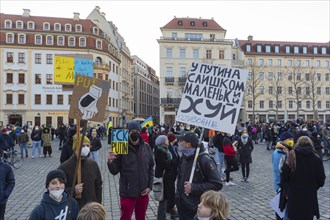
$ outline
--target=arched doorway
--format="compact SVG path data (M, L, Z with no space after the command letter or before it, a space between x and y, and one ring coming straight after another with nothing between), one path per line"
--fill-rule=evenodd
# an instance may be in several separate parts
M17 122L21 127L22 125L22 116L17 114L13 114L8 116L8 120L9 124L14 124L14 126Z

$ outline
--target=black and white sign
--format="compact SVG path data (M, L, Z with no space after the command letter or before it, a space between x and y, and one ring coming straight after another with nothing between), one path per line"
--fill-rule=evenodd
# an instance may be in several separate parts
M246 81L248 77L248 73L246 70L208 64L193 62L184 88L182 97L176 119L177 121L197 126L233 134L236 126L244 93Z

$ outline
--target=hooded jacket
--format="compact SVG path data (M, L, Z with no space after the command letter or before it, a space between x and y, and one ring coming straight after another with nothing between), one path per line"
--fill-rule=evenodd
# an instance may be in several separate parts
M62 201L58 202L49 197L49 193L48 191L43 194L43 198L40 204L34 208L34 209L31 213L29 220L40 220L61 219L74 220L78 217L79 209L78 204L76 200L72 198L69 199L68 193L64 191ZM69 200L71 205L69 210L70 214L68 212L68 208ZM65 218L66 215L71 216L70 218Z
M117 158L109 165L108 163L108 168L111 174L115 175L120 172L119 186L119 190L120 196L131 198L136 198L140 197L142 191L147 188L152 189L152 185L154 176L154 160L152 151L150 146L146 143L144 141L142 137L139 137L139 148L133 147L130 141L129 142L128 154L123 154L117 155Z
M277 191L281 188L280 185L281 180L280 175L280 171L287 157L287 151L291 148L284 143L285 142L279 141L276 146L276 148L273 153L272 156L273 172L274 184L274 188L275 192L279 192ZM286 149L288 150L285 150Z
M200 202L200 197L205 191L209 190L213 190L217 191L221 190L223 186L221 183L220 175L215 164L211 158L204 151L204 147L201 147L199 156L198 157L193 179L191 186L191 193L188 195L185 194L184 189L184 183L189 180L191 172L194 159L196 152L192 155L188 156L183 155L180 160L178 170L178 174L177 189L175 197L176 204L178 208L184 213L190 216L194 216L197 211L197 207Z

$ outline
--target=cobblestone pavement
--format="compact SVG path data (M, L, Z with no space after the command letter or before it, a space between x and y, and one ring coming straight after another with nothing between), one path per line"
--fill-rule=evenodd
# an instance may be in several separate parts
M250 168L251 171L248 183L240 182L241 178L241 171L234 172L232 176L237 186L224 186L221 191L227 196L230 201L231 207L231 214L230 219L241 219L254 220L275 219L274 214L269 205L269 200L274 196L273 189L273 181L271 159L271 155L272 151L267 151L266 146L262 144L257 144L253 153L253 162ZM12 194L8 200L5 219L9 220L13 220L17 219L22 220L27 219L33 208L41 201L43 192L45 192L45 182L46 176L49 171L58 167L59 163L60 151L58 147L59 142L56 138L52 143L53 153L52 157L31 159L31 157L24 159L22 168L14 169L16 180L16 185ZM118 186L119 175L114 176L109 173L106 163L106 154L109 149L105 141L103 141L103 147L100 153L100 159L99 164L101 169L103 180L103 203L107 212L108 219L113 220L119 220L120 215ZM324 187L318 191L321 220L330 220L330 161L324 162L327 179ZM149 206L147 212L147 220L155 220L157 211L157 202L150 198ZM29 148L29 156L31 156L31 148Z

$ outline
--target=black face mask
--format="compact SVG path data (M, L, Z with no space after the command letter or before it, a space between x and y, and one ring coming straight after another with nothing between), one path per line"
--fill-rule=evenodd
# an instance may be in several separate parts
M131 133L130 136L131 141L134 142L138 140L139 140L139 138L140 134L137 132L133 132L135 133Z

